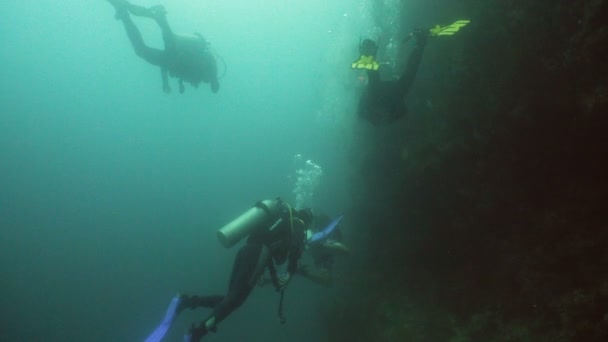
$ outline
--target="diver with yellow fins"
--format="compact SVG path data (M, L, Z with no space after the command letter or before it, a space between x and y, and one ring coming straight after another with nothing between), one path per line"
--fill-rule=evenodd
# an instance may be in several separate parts
M279 198L258 202L252 207L217 231L218 241L228 249L247 237L245 244L240 247L235 259L226 295L196 296L178 295L173 298L162 322L147 338L145 342L158 342L162 340L179 313L185 309L195 309L201 307L212 308L212 313L197 326L192 325L184 340L195 342L199 341L210 331L216 331L217 325L236 309L242 305L267 269L268 269L272 283L280 295L278 315L282 323L285 323L282 311L284 290L297 271L299 261L307 244L314 244L324 240L335 227L329 227L320 234L309 236L307 229L313 221L313 212L310 208L295 209ZM285 271L280 273L278 268L284 266Z
M368 79L367 86L360 98L358 109L358 115L375 125L382 123L390 123L404 116L408 112L403 100L409 91L421 62L422 56L428 37L452 36L471 21L470 20L459 20L447 26L436 26L428 30L417 29L412 32L403 40L406 44L413 36L416 40L415 45L409 56L407 64L403 73L397 80L381 80L379 69L380 65L376 60L378 48L377 43L370 39L366 39L360 42L359 46L360 58L351 64L351 68L366 70Z

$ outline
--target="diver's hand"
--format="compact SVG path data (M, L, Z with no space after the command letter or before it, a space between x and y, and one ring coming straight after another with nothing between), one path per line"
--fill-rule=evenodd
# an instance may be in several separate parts
M187 342L199 342L202 338L204 336L207 334L207 330L203 324L201 326L197 328L194 324L192 324L188 332L184 337L184 341Z
M270 278L262 276L258 281L257 285L260 287L262 287L269 283L272 283L272 280Z
M279 292L285 289L291 279L291 275L287 272L286 272L277 276L278 284L279 287L277 289Z

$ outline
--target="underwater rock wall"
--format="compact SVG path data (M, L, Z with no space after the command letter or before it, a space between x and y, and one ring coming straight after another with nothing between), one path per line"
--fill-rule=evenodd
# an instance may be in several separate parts
M339 295L324 310L330 341L608 341L608 66L608 1L599 0L575 1L472 0L460 1L439 0L431 2L441 20L460 19L464 16L472 20L470 26L449 40L430 42L414 89L407 99L410 115L391 128L366 128L365 140L354 153L353 164L358 170L359 179L353 187L354 204L348 222L357 222L351 242L359 253L345 266L344 277L338 284Z

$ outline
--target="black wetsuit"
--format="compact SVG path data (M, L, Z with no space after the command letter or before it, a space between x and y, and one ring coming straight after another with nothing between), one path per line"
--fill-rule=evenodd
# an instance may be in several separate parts
M289 214L289 208L286 213L271 225L251 234L248 239L246 244L239 250L235 259L229 283L228 292L225 296L182 296L182 308L194 309L200 307L212 307L213 311L209 317L201 322L199 326L191 330L192 341L197 341L242 304L249 295L266 269L269 269L272 281L276 288L280 288L279 281L275 266L282 264L287 261L287 271L292 277L295 273L304 248L305 238L305 227L304 222Z
M217 77L217 66L214 56L206 49L207 42L201 37L183 37L173 33L163 13L155 13L150 9L134 5L122 0L109 1L114 4L117 10L117 18L123 22L127 35L137 55L151 64L160 67L164 92L170 92L168 81L168 75L179 79L180 92L184 91L183 82L187 82L196 88L202 82L210 84L212 90L215 94L219 89L219 83ZM151 18L155 20L161 29L164 43L164 50L152 48L146 45L139 30L132 20L129 14Z
M407 65L401 77L397 80L385 81L381 80L380 73L376 70L368 70L368 84L360 99L358 109L358 115L374 124L378 124L384 122L392 122L404 116L407 112L407 108L404 103L404 99L408 93L413 82L420 64L428 36L426 32L421 32L416 34L416 44L409 56Z

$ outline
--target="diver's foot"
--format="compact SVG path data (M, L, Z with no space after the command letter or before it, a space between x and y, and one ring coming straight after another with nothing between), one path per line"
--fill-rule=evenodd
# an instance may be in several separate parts
M180 313L185 309L189 309L192 310L201 307L213 308L223 301L224 297L219 295L213 296L199 296L195 295L191 296L182 294L177 294L175 298L177 298L178 303L175 309L176 315Z
M117 8L114 16L116 20L122 20L128 17L129 15L129 13L126 8Z
M189 301L189 297L186 295L180 294L178 294L175 296L179 298L179 302L177 306L175 311L177 315L187 308L187 302Z
M121 20L128 16L129 15L127 7L129 3L125 0L107 0L110 4L114 6L115 10L116 10L115 17L116 20Z
M128 1L126 0L106 0L109 2L114 6L116 7L121 6L125 7L128 3Z
M126 8L128 5L129 4L127 0L106 0L116 8Z
M214 94L218 92L220 87L219 82L216 80L212 80L210 83L210 85L211 89Z
M185 337L185 341L190 342L199 342L208 332L208 331L203 323L202 325L197 328L193 324L189 330L188 334Z
M148 7L149 16L154 19L161 19L165 17L167 13L166 8L162 5L157 5L149 8Z
M427 30L419 28L415 28L411 34L414 36L418 45L423 45L426 43L427 39L430 35L429 30Z

